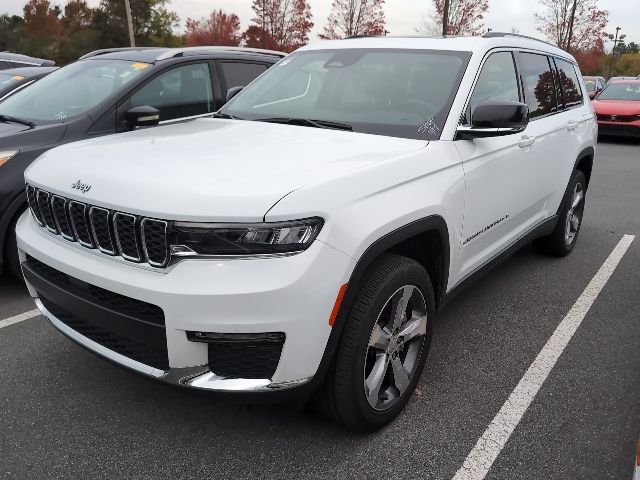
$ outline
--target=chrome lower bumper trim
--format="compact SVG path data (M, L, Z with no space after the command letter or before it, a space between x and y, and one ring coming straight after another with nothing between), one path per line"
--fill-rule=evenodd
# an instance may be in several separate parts
M210 371L207 365L182 368L172 368L166 371L155 368L129 358L111 350L80 334L62 322L49 312L39 299L35 298L35 303L40 311L57 330L80 345L113 362L166 383L192 388L211 391L232 392L249 392L281 390L300 386L310 381L312 377L288 382L274 383L269 379L235 379L221 377Z

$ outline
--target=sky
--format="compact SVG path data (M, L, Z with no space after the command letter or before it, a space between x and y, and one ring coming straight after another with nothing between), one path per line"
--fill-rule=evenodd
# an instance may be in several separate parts
M485 21L485 27L497 31L510 31L514 26L521 34L539 36L535 29L534 12L538 10L538 2L534 0L489 0L489 11ZM427 18L432 4L432 0L386 0L385 9L387 21L387 29L391 35L410 35L416 33L415 28L420 26L424 18ZM252 18L251 0L169 0L168 7L177 12L183 22L189 17L198 18L207 15L211 10L221 8L239 15L244 30ZM627 42L634 41L640 44L640 0L598 0L600 7L609 11L609 30L614 32L616 27L621 27L621 33L627 33ZM317 39L317 35L322 29L331 6L331 0L309 0L314 16L313 20L315 24L311 37L312 41ZM25 0L0 0L0 13L21 14ZM66 0L51 0L52 4L64 5ZM89 5L97 5L100 0L88 0Z

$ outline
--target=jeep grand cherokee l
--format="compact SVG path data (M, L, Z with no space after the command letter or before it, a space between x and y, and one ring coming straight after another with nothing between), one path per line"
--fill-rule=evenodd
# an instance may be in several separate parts
M28 288L42 312L58 330L90 350L131 369L166 382L254 400L309 396L321 412L355 430L373 430L392 420L410 398L427 358L436 310L474 276L532 238L556 256L571 253L579 234L598 130L576 62L568 53L541 42L504 33L477 38L359 38L322 42L306 46L279 62L222 108L214 118L79 142L48 151L25 172L31 214L22 216L17 227L19 252Z
M89 53L79 61L61 68L27 89L18 92L0 103L0 271L6 270L21 278L14 233L16 220L28 206L23 186L25 168L44 151L59 145L83 139L127 131L139 127L179 121L199 116L210 115L223 105L228 89L246 85L286 55L279 52L231 47L191 47L187 48L125 48L102 50Z

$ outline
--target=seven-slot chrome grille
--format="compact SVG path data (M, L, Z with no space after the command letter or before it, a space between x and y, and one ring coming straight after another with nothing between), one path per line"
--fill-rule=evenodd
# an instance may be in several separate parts
M168 221L149 218L111 210L62 197L27 184L26 188L29 207L36 222L42 227L70 242L76 242L89 249L97 249L108 256L119 256L128 261L148 264L155 267L166 267L170 258L168 247Z

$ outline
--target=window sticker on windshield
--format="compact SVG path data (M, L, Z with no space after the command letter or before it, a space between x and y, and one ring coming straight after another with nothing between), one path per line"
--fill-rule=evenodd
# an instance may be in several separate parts
M429 117L429 118L425 120L423 124L418 127L418 133L423 134L437 135L439 133L439 129L435 122L434 123L433 117Z
M12 77L12 80L17 81L19 81L25 78L24 76L16 75Z
M141 62L136 62L131 64L131 68L135 69L136 70L142 70L147 68L151 65L150 64Z

